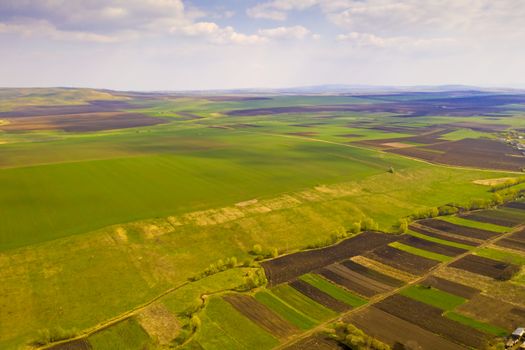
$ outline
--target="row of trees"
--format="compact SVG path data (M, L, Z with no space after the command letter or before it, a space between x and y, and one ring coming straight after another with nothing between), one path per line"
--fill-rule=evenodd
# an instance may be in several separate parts
M339 343L353 350L391 350L390 346L364 333L364 332L353 325L342 322L338 322L334 327L334 332L328 335L329 337L335 340Z

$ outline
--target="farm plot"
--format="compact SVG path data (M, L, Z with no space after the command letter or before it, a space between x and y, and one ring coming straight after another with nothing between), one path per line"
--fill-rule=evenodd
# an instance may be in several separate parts
M256 300L265 305L273 311L278 314L283 318L297 327L303 330L309 329L315 326L316 322L300 312L296 310L284 302L268 291L260 291L254 295Z
M505 233L509 231L508 227L501 226L487 223L483 223L478 221L469 220L458 216L445 216L438 219L462 226L472 227L473 228L477 228L489 231L500 233Z
M362 330L367 334L384 342L391 346L399 342L407 347L415 349L442 350L457 350L464 349L464 347L439 336L410 322L374 307L370 307L350 316L347 320Z
M464 303L467 299L440 290L435 288L430 288L426 286L422 285L414 285L402 290L399 294L446 311L449 311L454 309L458 306Z
M400 243L401 242L394 242L389 245L389 246L411 254L417 255L418 256L441 262L443 262L447 261L451 259L451 257L444 255L432 252L427 250L421 249Z
M522 210L525 210L525 202L509 202L511 203L507 203L502 207L511 208Z
M465 270L474 273L500 280L508 280L519 270L518 266L475 255L470 254L450 264L451 267Z
M341 301L352 307L357 307L363 305L367 303L367 301L332 283L316 274L308 274L301 276L301 279L336 299Z
M368 298L391 289L390 286L386 286L380 283L359 274L339 264L334 264L320 270L319 272L322 276L335 283L342 286L351 291Z
M504 328L508 331L512 331L517 327L525 325L525 309L517 307L504 301L480 294L475 296L455 310L475 319Z
M490 231L464 226L453 224L442 220L436 219L427 219L419 221L418 220L418 224L432 228L443 232L450 233L467 237L470 237L482 240L486 240L494 237L498 235L498 233Z
M113 326L95 333L87 338L93 350L141 350L147 348L153 344L147 333L133 317L131 317Z
M275 285L293 280L302 275L327 265L358 255L394 241L399 237L372 232L365 232L354 237L347 239L336 245L325 248L295 253L288 255L262 263L264 269L270 285Z
M381 301L376 305L379 309L412 323L425 329L449 339L478 349L485 339L485 334L472 328L466 326L462 324L446 318L442 316L442 310L438 308L425 304L404 296L397 294Z
M433 287L438 289L464 298L469 299L480 293L480 290L464 285L448 280L438 277L434 276L430 276L421 283L421 285L426 286Z
M372 269L363 265L357 263L351 260L347 260L340 263L347 268L362 275L374 280L382 284L387 285L393 287L398 287L403 286L404 282L400 280L394 278Z
M496 245L504 247L518 250L523 251L525 251L525 229L519 231L514 233L510 236L500 240L496 243Z
M459 255L467 251L467 250L437 243L426 240L416 237L408 235L399 241L401 243L412 247L429 251L435 253L452 257Z
M303 294L285 283L276 287L271 290L274 295L292 307L315 321L324 321L333 317L337 314L336 313L313 300Z
M351 308L349 305L341 301L322 291L310 284L302 280L297 280L290 283L290 285L295 289L309 298L326 307L334 311L339 312L343 312Z
M259 326L275 336L279 338L286 338L298 332L298 329L280 316L273 312L273 311L250 296L237 294L234 294L223 297L229 303L243 315Z
M388 246L384 246L379 248L378 248L373 251L366 254L364 256L373 260L376 260L384 264L389 265L397 269L407 272L411 274L420 275L426 272L431 268L437 265L440 262L416 255Z
M525 219L520 215L518 215L514 212L507 211L500 209L492 209L490 210L485 210L473 212L463 215L461 217L476 221L493 224L501 226L510 227L516 226L525 222Z
M312 350L347 350L347 348L337 343L336 341L328 339L321 334L317 334L299 341L285 348L287 350L301 350L305 349Z
M471 241L459 238L453 237L448 234L438 234L429 230L426 230L418 226L411 225L408 230L407 234L429 241L462 249L469 250L473 249L478 243Z

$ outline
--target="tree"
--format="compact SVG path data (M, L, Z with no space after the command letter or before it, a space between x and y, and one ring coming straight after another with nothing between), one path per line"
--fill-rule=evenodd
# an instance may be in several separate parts
M407 219L404 218L399 220L399 232L401 233L405 233L409 230L408 229L409 224Z

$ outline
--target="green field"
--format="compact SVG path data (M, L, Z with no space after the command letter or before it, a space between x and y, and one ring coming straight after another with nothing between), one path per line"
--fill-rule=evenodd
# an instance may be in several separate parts
M278 344L278 340L240 314L229 304L220 298L211 298L201 316L202 326L197 332L194 339L206 350L239 349L270 349Z
M147 334L133 317L117 324L105 330L96 333L90 336L88 340L94 350L141 350L154 349L153 343Z
M493 336L503 337L508 336L509 332L506 330L499 327L484 323L463 315L452 311L444 313L444 316L452 320L479 330L488 334L495 335Z
M451 259L451 257L444 255L417 248L397 242L394 242L389 244L390 246L395 248L409 253L430 259L438 261L443 262L447 261Z
M317 322L295 309L278 298L274 294L269 291L261 291L256 293L254 298L271 309L285 319L299 328L305 330L313 328L317 323Z
M307 297L288 285L282 285L272 288L272 293L285 302L302 313L317 321L325 321L335 316L336 313Z
M483 248L475 251L475 254L484 257L504 262L509 263L515 264L521 266L525 265L525 256L509 252L510 251L494 248Z
M320 276L315 274L307 274L300 277L300 279L306 282L331 296L353 307L362 306L368 302L364 299L345 290L326 280Z
M415 285L402 290L400 294L418 301L434 306L443 310L449 311L454 309L460 305L466 302L466 299L440 290L435 288L430 288L423 286L419 285Z

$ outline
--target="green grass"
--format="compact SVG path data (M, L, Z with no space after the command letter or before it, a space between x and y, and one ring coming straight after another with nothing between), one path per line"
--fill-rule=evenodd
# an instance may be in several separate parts
M204 311L200 315L202 323L201 327L197 332L195 338L205 350L242 349L270 349L274 347L278 344L278 340L261 328L243 316L229 304L219 297L212 297L209 301Z
M525 265L525 256L520 255L512 253L507 251L494 248L482 248L475 251L475 254L484 257L500 261L514 264L522 266Z
M142 328L134 318L130 318L115 325L92 335L88 339L88 340L94 350L141 350L154 349L153 343L146 332Z
M460 140L467 138L474 138L489 137L492 135L489 133L481 132L469 129L459 129L454 131L440 136L441 140L442 139L453 141Z
M485 223L466 219L455 216L443 216L438 219L445 221L455 224L468 227L481 229L500 233L504 233L510 230L508 227L505 227L488 223Z
M419 285L415 285L402 290L400 294L418 301L434 306L443 310L449 311L454 309L465 302L467 299L445 292L435 288L428 288L424 286Z
M299 328L305 330L313 328L317 323L302 313L298 311L278 298L272 293L269 291L262 291L255 294L255 299L268 307L285 319Z
M290 286L288 285L280 285L272 289L273 294L285 302L306 315L311 318L317 321L325 321L331 318L336 316L336 313L330 310L309 298L299 292Z
M483 332L489 334L500 337L504 337L509 335L508 331L499 327L478 321L467 316L451 311L444 313L444 316L450 319L462 324L473 328Z
M408 230L408 232L407 233L415 237L417 237L428 241L437 243L450 246L459 248L467 250L471 250L475 248L475 247L459 243L446 240L433 237L422 234L414 231Z
M390 246L403 251L416 255L430 259L438 261L443 262L447 261L451 259L451 257L444 255L417 248L410 246L398 242L394 242L389 244Z
M300 277L300 279L306 282L331 296L353 307L361 306L367 303L367 300L364 299L345 290L326 280L318 275L314 274L307 274Z

